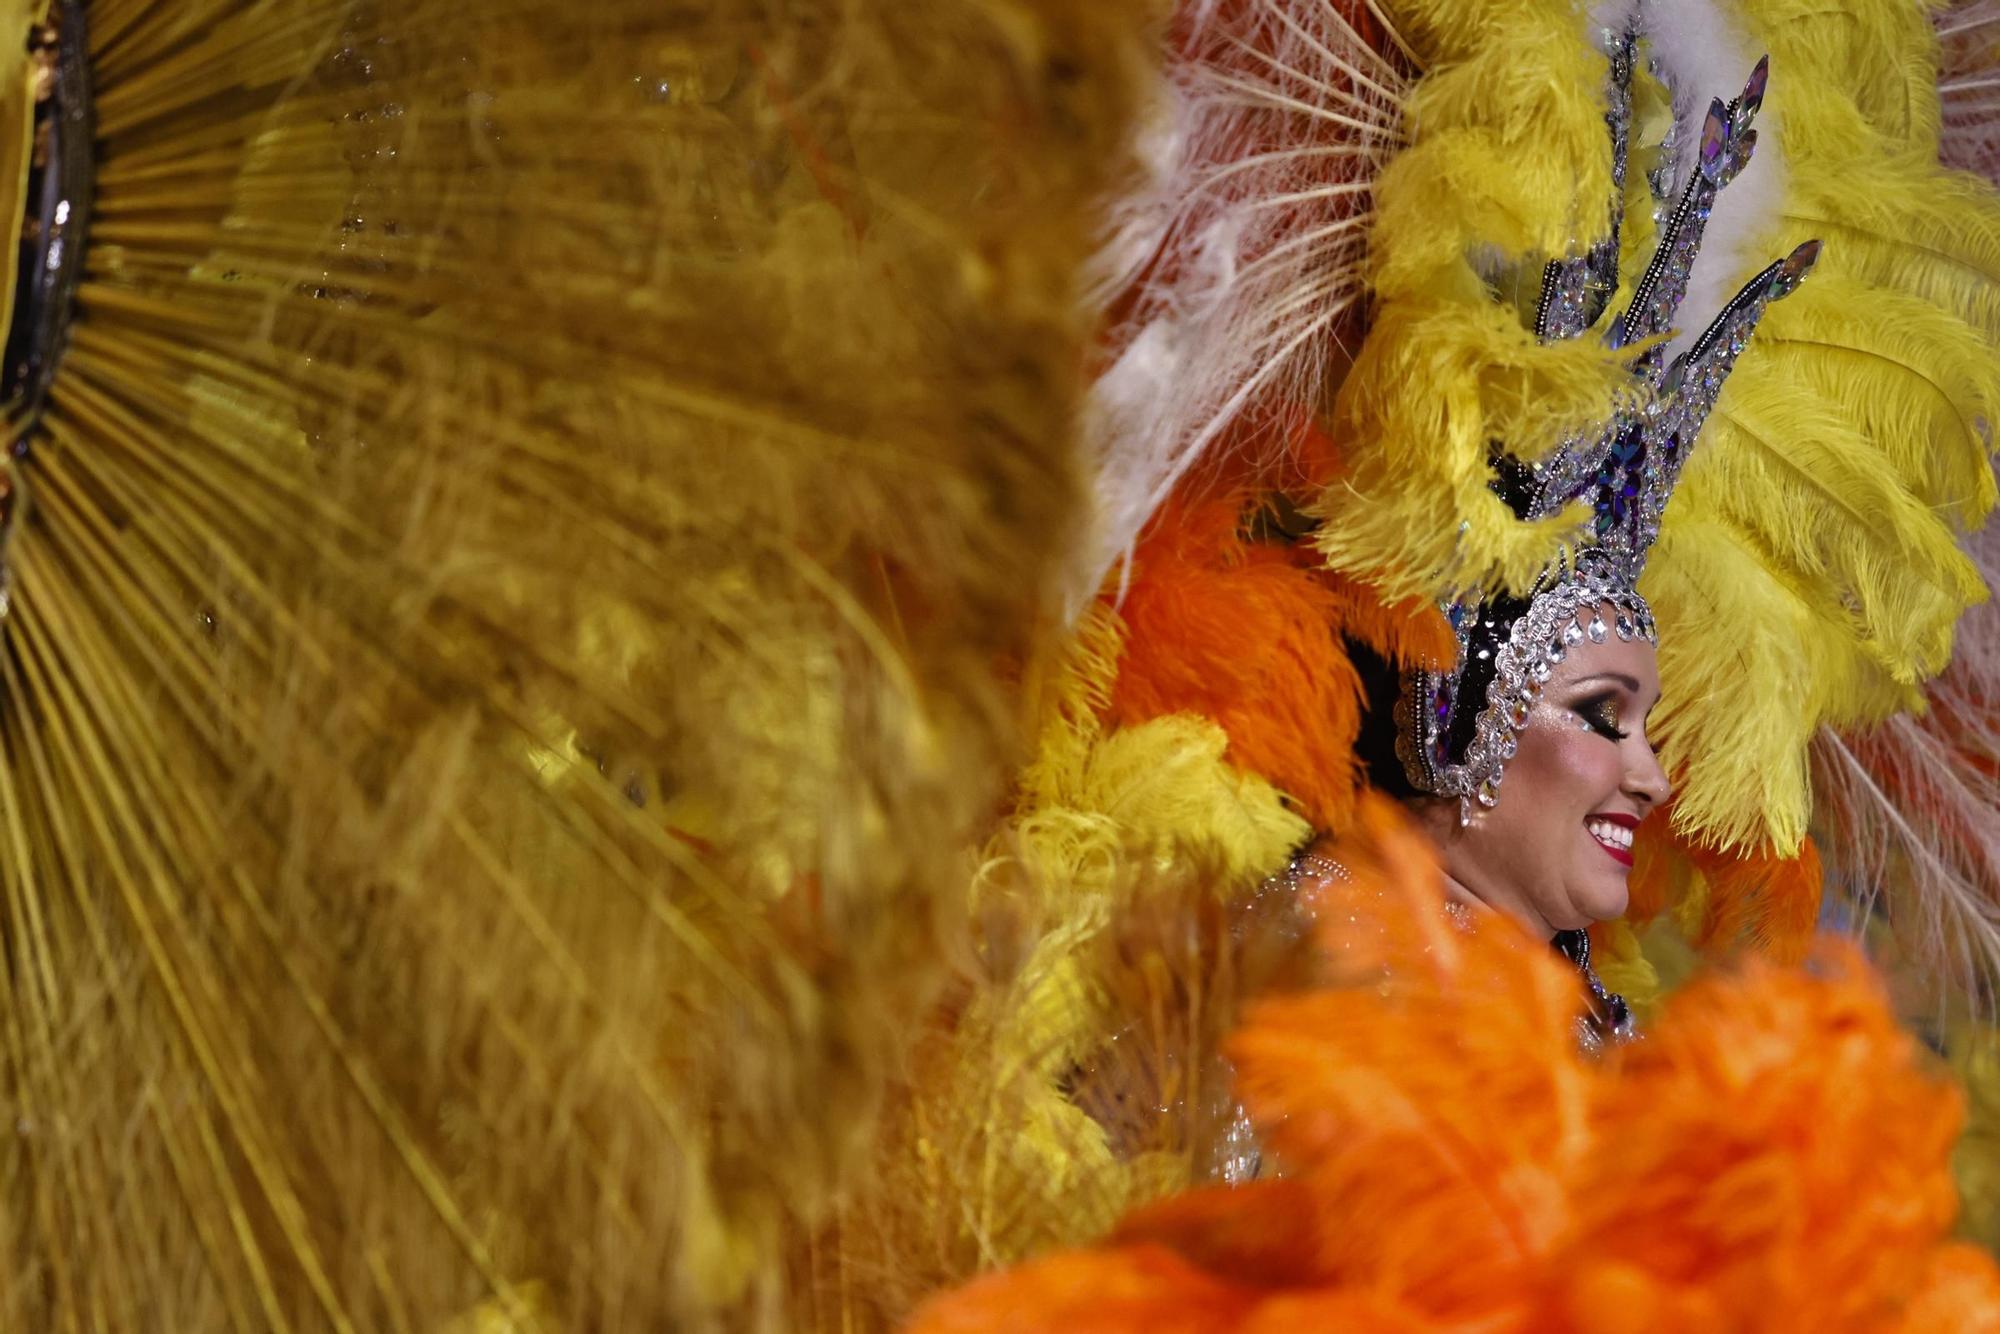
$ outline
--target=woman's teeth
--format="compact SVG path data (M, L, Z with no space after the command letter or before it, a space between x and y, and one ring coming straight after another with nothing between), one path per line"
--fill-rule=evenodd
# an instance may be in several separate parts
M1628 851L1633 844L1633 830L1608 820L1590 819L1585 822L1587 829L1599 841L1609 846Z

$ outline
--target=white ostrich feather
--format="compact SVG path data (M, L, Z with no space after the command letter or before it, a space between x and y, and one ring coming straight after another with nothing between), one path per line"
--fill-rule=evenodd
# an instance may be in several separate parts
M1975 0L1940 11L1936 20L1941 46L1939 90L1942 107L1941 157L1945 164L1978 173L1992 180L2000 180L2000 0Z
M1903 714L1868 732L1846 735L1824 728L1815 740L1812 756L1817 834L1826 863L1865 921L1878 914L1887 918L1905 951L1928 964L1938 993L1959 992L1990 1005L2000 973L2000 605L1989 601L1961 619L1951 667L1926 690L1930 709L1923 715ZM2000 577L2000 529L1990 528L1969 544L1990 589Z
M1212 447L1283 450L1280 404L1308 410L1322 403L1359 313L1372 180L1400 139L1403 96L1410 77L1394 34L1370 6L1314 0L1249 0L1233 7L1202 3L1185 10L1173 45L1171 105L1162 107L1145 145L1154 177L1120 205L1100 262L1101 295L1123 313L1111 331L1109 364L1095 386L1088 427L1094 445L1099 521L1095 554L1075 595L1081 602L1131 549L1145 523L1183 475ZM1382 31L1377 49L1348 15Z

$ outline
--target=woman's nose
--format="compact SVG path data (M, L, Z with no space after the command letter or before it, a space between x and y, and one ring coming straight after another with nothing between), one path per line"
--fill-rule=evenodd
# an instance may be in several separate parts
M1626 777L1626 792L1649 811L1665 803L1672 794L1672 785L1650 744L1640 739L1637 745L1637 753Z

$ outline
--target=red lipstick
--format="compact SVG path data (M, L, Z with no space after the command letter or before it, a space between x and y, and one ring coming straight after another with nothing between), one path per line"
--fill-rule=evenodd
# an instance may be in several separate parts
M1640 823L1639 818L1625 813L1594 813L1589 819L1603 821L1635 832ZM1628 848L1613 846L1592 835L1606 854L1623 866L1631 868L1635 863L1632 851Z

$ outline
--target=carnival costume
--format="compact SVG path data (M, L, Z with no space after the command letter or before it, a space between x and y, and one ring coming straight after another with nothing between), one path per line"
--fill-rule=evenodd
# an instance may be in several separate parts
M1570 122L1581 133L1612 121L1612 239L1576 220L1598 215L1587 191L1547 213L1553 127L1550 53L1581 41L1573 14L1398 6L1390 40L1371 27L1384 13L1272 5L1204 12L1210 27L1186 45L1185 195L1143 294L1125 356L1157 357L1160 321L1228 334L1187 345L1246 374L1217 387L1192 363L1166 372L1148 431L1207 449L1231 430L1203 412L1266 410L1264 437L1298 438L1269 386L1321 403L1313 375L1339 376L1327 416L1338 458L1303 488L1276 462L1261 484L1304 492L1302 535L1337 575L1320 675L1352 684L1348 707L1313 709L1327 721L1366 713L1348 658L1369 652L1401 662L1407 682L1397 731L1412 786L1469 804L1496 802L1519 704L1570 634L1660 635L1666 757L1680 787L1671 839L1642 844L1633 919L1667 907L1711 950L1752 939L1783 959L1803 954L1821 901L1821 861L1806 829L1805 744L1891 746L1831 732L1903 706L1943 661L1936 638L1982 590L1956 539L1990 507L1994 219L1981 186L1937 171L1924 16L1650 7L1639 12L1645 67L1664 81L1622 106L1618 15L1591 36L1611 70L1609 102ZM1983 1257L1934 1249L1948 1214L1940 1159L1883 1191L1865 1184L1867 1149L1827 1138L1787 1168L1773 1142L1666 1115L1664 1107L1747 1100L1769 1066L1703 1087L1702 1062L1731 1046L1761 1049L1797 1080L1787 1116L1845 1124L1847 1085L1815 1056L1814 1019L1758 998L1776 979L1737 979L1699 1019L1663 1009L1655 1097L1590 1132L1658 1175L1589 1185L1515 1157L1504 1127L1485 1139L1456 1121L1460 1105L1506 1121L1482 1099L1493 1070L1572 1061L1559 1023L1502 1057L1482 1047L1480 1013L1507 989L1446 975L1440 1027L1363 1041L1345 1018L1354 995L1325 997L1326 1042L1259 1010L1232 1047L1250 1115L1304 1185L1191 1198L1134 1215L1118 1236L1139 1247L1030 1268L937 1305L921 1327L1246 1328L1316 1320L1415 1330L1489 1318L1500 1328L1790 1326L1943 1328L1990 1320L1995 1290ZM1128 641L1113 698L1208 713L1288 791L1313 792L1224 688L1283 702L1295 638L1277 617L1236 636L1200 622L1257 564L1257 486L1230 493L1248 444L1238 429L1234 476L1192 465L1117 590ZM1374 181L1368 329L1348 367L1327 345L1342 303L1285 300L1337 284L1351 258L1328 241L1318 270L1298 256L1303 237L1346 237L1345 219L1298 215L1351 198L1352 164L1270 126L1318 89L1326 119L1362 118L1409 61L1425 71L1407 97L1412 137ZM1674 341L1619 360L1646 388L1582 387L1585 353L1668 332L1682 288L1662 281L1709 218L1713 184L1738 173L1766 67L1738 99L1715 100L1732 31L1770 52L1780 125L1756 207L1714 220L1728 258L1696 280L1702 315ZM1745 1204L1676 1185L1675 1167L1800 1182L1783 1235L1822 1234L1829 1259L1896 1214L1905 1188L1938 1211L1846 1306L1805 1301L1812 1265L1748 1221L1727 1243L1701 1229ZM1943 977L1972 977L1992 879L1944 880L1915 858L1854 888L1890 888L1892 916ZM1424 597L1444 595L1459 656L1341 623L1351 579L1420 617ZM1515 1227L1484 1184L1520 1173L1563 1200L1498 1248L1445 1224L1446 1215ZM1953 1117L1902 1038L1873 1057L1898 1096ZM1885 783L1858 800L1862 819L1912 830L1928 803ZM1629 115L1668 143L1626 179L1618 123ZM1589 549L1594 538L1641 557L1660 535L1645 589ZM1838 803L1829 823L1840 863L1879 855ZM1658 1211L1645 1243L1594 1232L1624 1206ZM1217 535L1232 512L1245 538L1190 561L1178 525ZM1675 421L1679 357L1716 359ZM1266 679L1219 660L1244 642L1272 645ZM1629 413L1625 430L1562 398L1593 392ZM1494 1265L1465 1288L1417 1256ZM1132 1078L1193 1129L1170 1078ZM1404 1166L1465 1148L1446 1185ZM1603 1288L1584 1252L1634 1256ZM1467 1066L1454 1095L1423 1082L1438 1062ZM1801 1201L1823 1189L1851 1212L1815 1219ZM1681 506L1656 529L1662 497L1684 464ZM1958 831L1906 834L1932 861ZM1588 520L1558 514L1579 492L1597 501ZM1623 925L1603 933L1611 953L1635 959ZM1567 240L1528 239L1523 219L1542 220ZM1343 794L1313 814L1338 831ZM1598 337L1530 349L1598 323ZM1897 330L1863 328L1862 310L1879 310ZM1262 195L1244 180L1282 161ZM1754 246L1794 257L1762 271ZM1652 1251L1699 1258L1648 1269ZM1963 738L1976 771L1983 724ZM1643 960L1622 976L1651 991ZM1262 220L1290 209L1291 234ZM1710 1048L1682 1040L1706 1022ZM1293 292L1269 290L1287 264Z
M1600 1328L1608 1311L1698 1322L1790 1308L1840 1327L1942 1328L1991 1310L1991 1264L1944 1244L1955 1095L1919 1070L1858 961L1816 978L1760 963L1663 1001L1642 1045L1593 1064L1572 1040L1582 992L1542 942L1439 926L1424 858L1365 792L1370 660L1402 675L1415 778L1445 798L1502 801L1510 706L1567 632L1659 634L1664 755L1682 794L1639 846L1632 919L1596 933L1606 981L1650 1003L1638 929L1671 918L1701 947L1800 957L1819 913L1823 855L1947 992L1974 996L2000 950L2000 843L1979 815L1992 791L1992 656L1950 658L1955 625L1984 592L1974 532L1995 500L1987 428L2000 395L2000 233L1989 187L1939 165L1938 41L1920 4L1578 7L1556 0L1139 0L664 5L652 0L21 0L0 81L0 214L22 237L4 292L10 445L0 483L0 938L4 1324L38 1330L840 1329L1050 1319L1205 1328L1316 1314L1409 1329L1486 1315ZM1955 162L1991 175L1992 6L1942 11ZM1353 899L1305 903L1269 881L1318 832L1355 840ZM1154 1249L1071 1256L940 1297L979 1272L1103 1238L1126 1229ZM1155 1202L1235 1175L1243 1193Z

